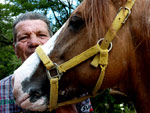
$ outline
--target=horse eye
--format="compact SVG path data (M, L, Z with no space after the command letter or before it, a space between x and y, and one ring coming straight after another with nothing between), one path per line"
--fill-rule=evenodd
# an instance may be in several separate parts
M80 28L81 30L81 26L82 28L84 24L84 20L80 17L75 15L76 16L72 16L70 20L69 27L71 27L73 30L78 31Z

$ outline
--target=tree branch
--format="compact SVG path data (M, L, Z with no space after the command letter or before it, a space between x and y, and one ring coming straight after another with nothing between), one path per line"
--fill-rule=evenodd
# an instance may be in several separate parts
M62 25L59 20L56 16L56 15L53 9L51 7L52 13L53 11L54 16L60 27L62 26Z
M68 19L69 17L69 15L67 9L66 10L67 5L65 4L60 0L58 0L62 5L65 11L66 11L67 17Z

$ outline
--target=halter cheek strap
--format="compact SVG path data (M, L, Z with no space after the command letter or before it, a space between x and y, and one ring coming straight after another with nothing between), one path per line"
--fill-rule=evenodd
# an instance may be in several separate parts
M64 63L59 65L58 66L53 63L50 59L44 52L41 47L42 46L37 47L36 52L40 58L47 69L47 70L56 69L57 73L56 76L51 76L49 72L48 73L48 77L50 81L50 95L49 110L52 111L52 110L57 108L57 107L80 102L94 95L96 95L102 84L105 73L106 68L108 64L108 55L109 49L108 51L109 46L113 39L116 35L119 30L120 30L121 26L125 23L129 16L131 12L131 8L132 8L136 0L127 0L126 4L125 4L124 8L122 7L120 8L118 13L111 26L107 32L101 44L98 43L87 50L76 56ZM58 99L58 82L61 77L63 74L63 73L77 65L86 60L92 57L93 56L95 56L92 62L91 63L92 66L96 67L100 66L101 70L101 72L97 82L94 89L91 93L91 95L87 95L87 96L60 103L57 103Z
M56 109L57 105L58 97L58 79L59 81L58 77L51 77L49 71L47 71L54 67L54 65L52 61L50 59L45 53L42 48L41 45L37 47L36 50L35 50L38 55L42 61L45 66L47 70L46 70L48 78L49 78L50 88L50 93L49 106L50 112L52 109Z

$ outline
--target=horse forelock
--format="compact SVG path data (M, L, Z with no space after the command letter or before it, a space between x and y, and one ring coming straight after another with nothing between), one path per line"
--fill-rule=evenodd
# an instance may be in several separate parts
M113 20L111 16L110 16L112 12L111 11L110 4L115 5L113 6L117 7L117 2L119 5L119 7L123 5L126 1L127 0L118 0L120 1L116 0L85 0L83 3L82 7L85 7L83 8L82 17L85 21L86 26L89 30L89 33L92 34L94 32L95 33L97 38L104 37L105 34ZM115 9L118 10L118 8Z
M105 32L104 25L107 25L107 20L106 22L107 16L105 15L108 15L108 9L109 9L108 5L108 1L106 0L85 0L84 10L83 11L82 16L85 20L86 25L89 30L89 32L90 34L94 32L95 32L97 38L98 38L100 34L104 35L103 33Z

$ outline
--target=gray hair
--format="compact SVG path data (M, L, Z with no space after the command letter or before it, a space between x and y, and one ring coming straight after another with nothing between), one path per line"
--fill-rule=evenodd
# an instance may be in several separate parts
M50 23L47 17L39 13L29 12L24 14L23 14L16 19L13 23L13 41L14 45L16 42L16 38L17 32L15 28L18 23L22 21L29 20L37 20L37 19L41 20L46 23L50 36L52 36L51 28L50 27Z

